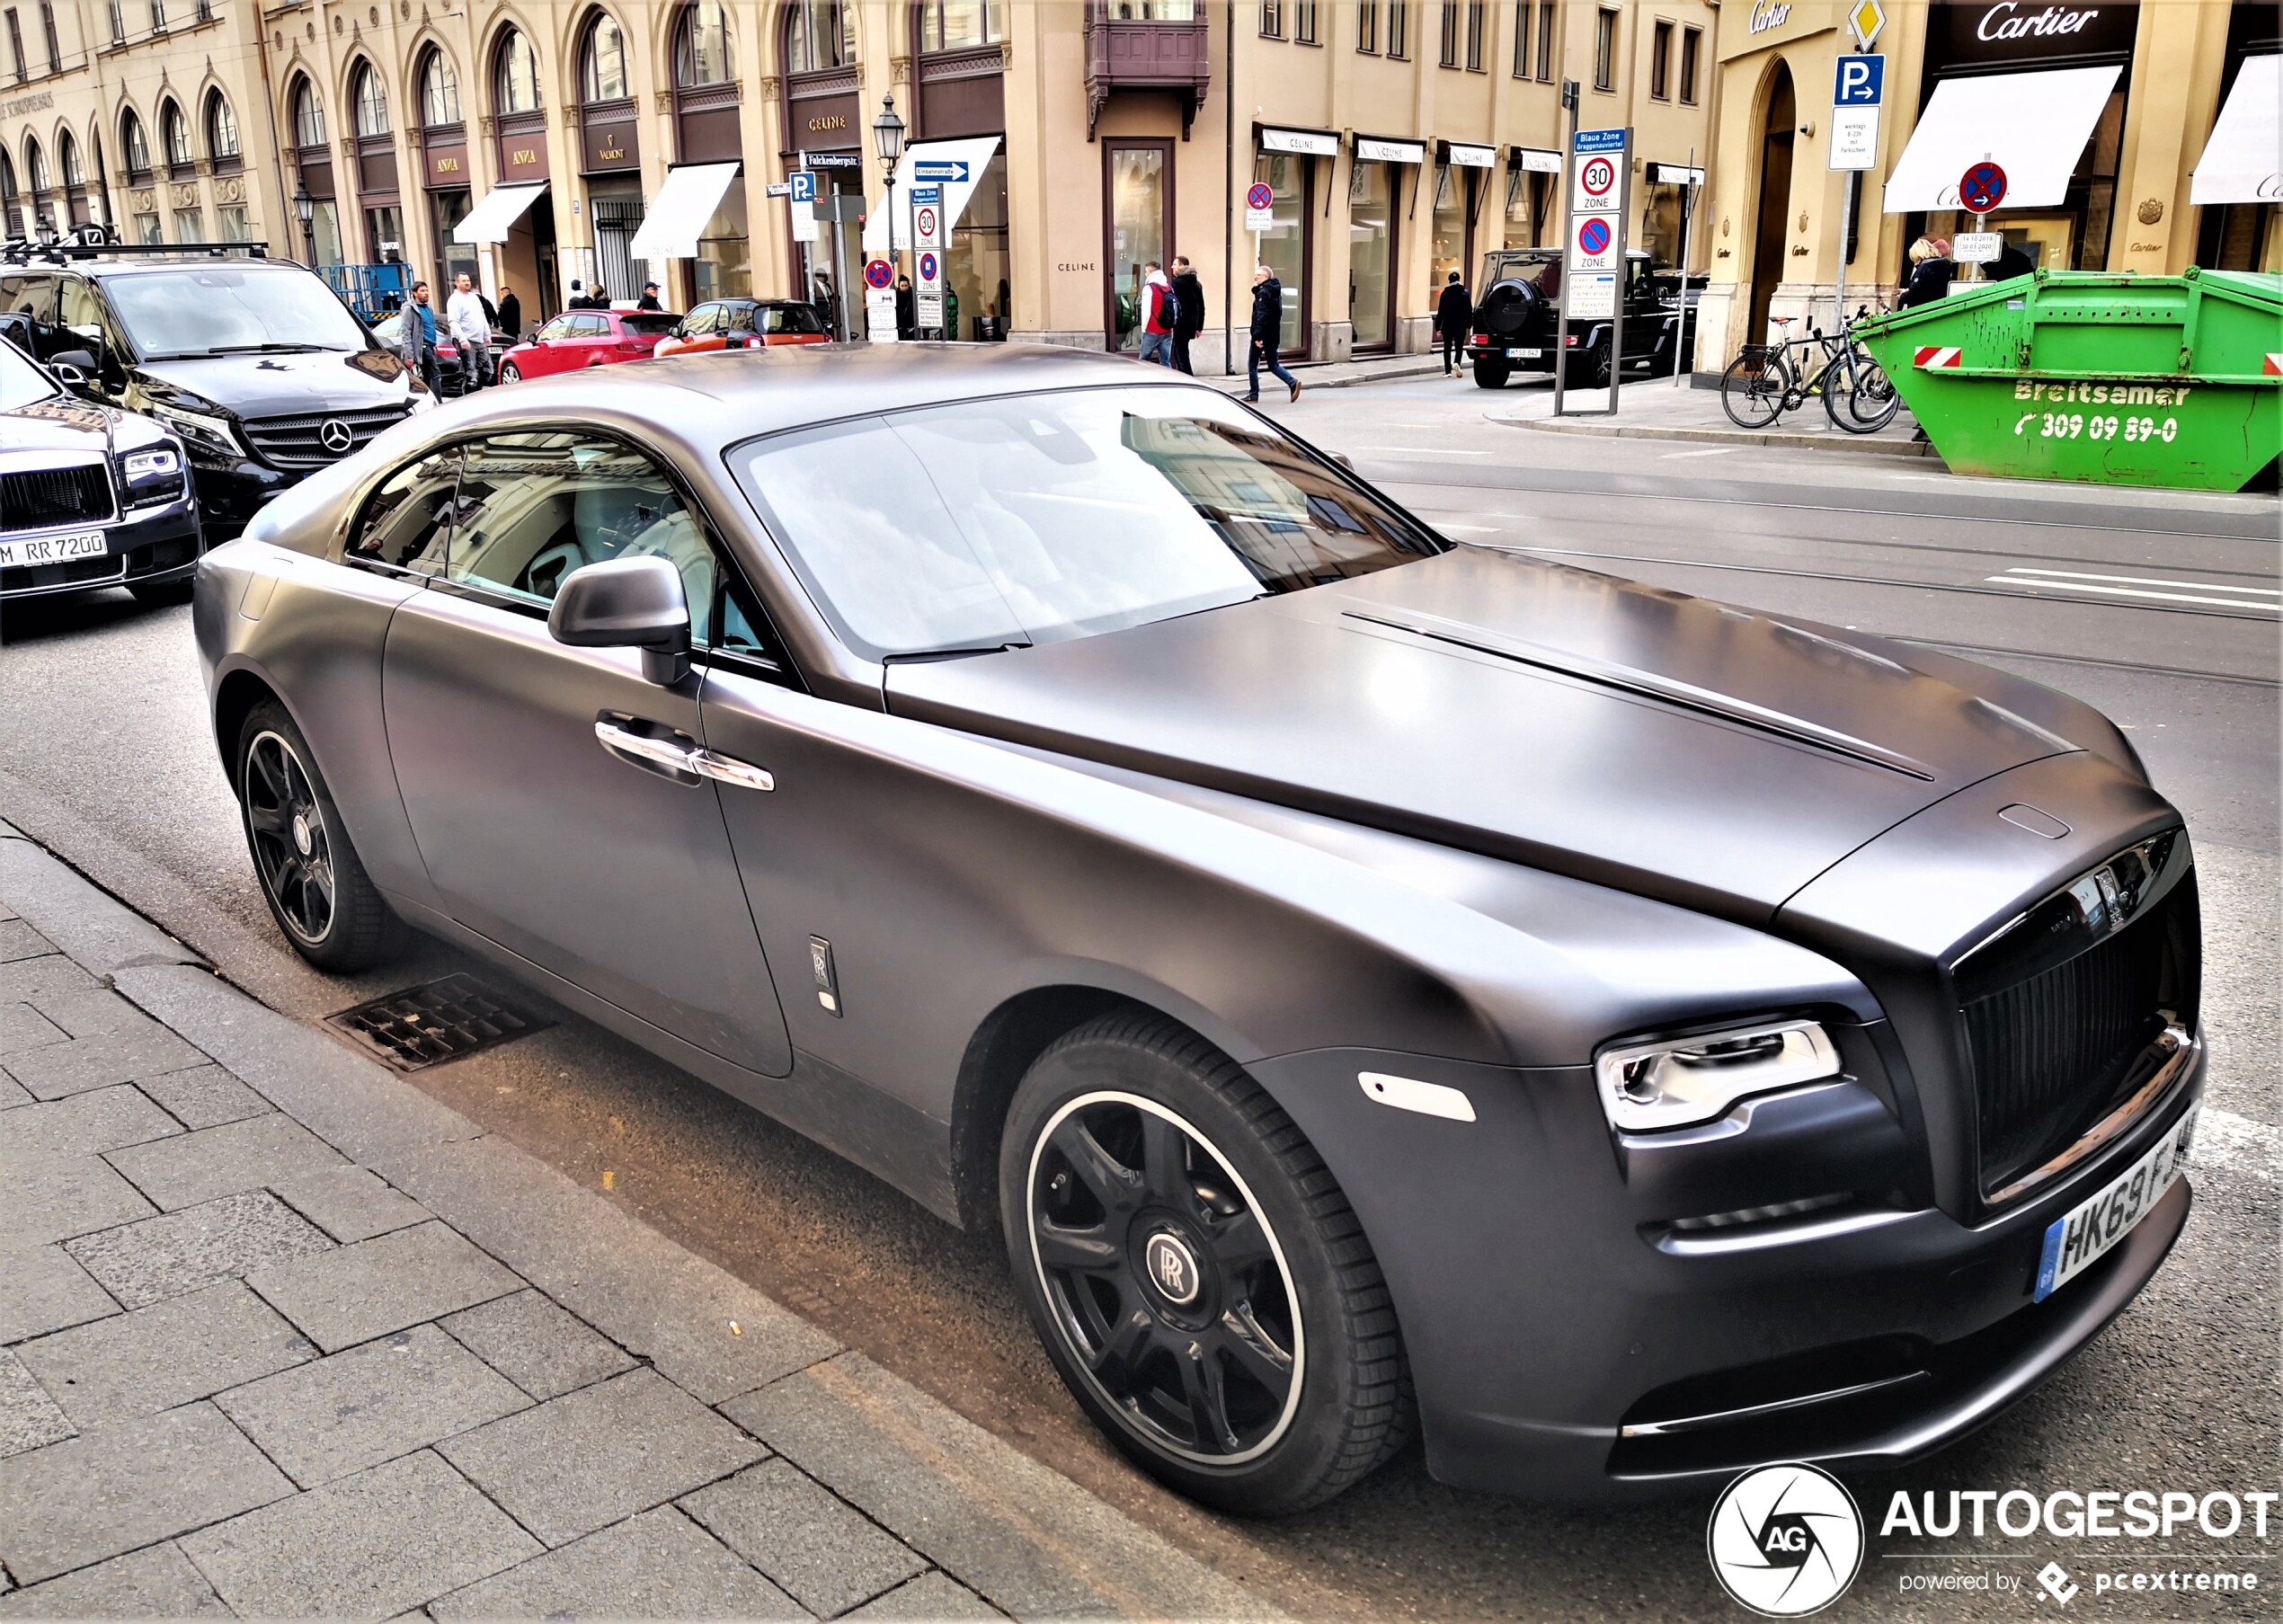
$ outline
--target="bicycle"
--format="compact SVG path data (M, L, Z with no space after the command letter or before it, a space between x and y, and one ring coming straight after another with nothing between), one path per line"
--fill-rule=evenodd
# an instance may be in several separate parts
M1867 435L1887 426L1899 411L1900 400L1884 369L1855 342L1852 324L1843 335L1833 337L1812 326L1805 338L1783 340L1774 345L1747 345L1723 375L1720 397L1725 413L1742 429L1755 430L1770 426L1783 412L1796 410L1809 398L1820 398L1834 426L1844 432ZM1780 329L1797 318L1772 317ZM1820 360L1810 360L1808 351L1820 351Z

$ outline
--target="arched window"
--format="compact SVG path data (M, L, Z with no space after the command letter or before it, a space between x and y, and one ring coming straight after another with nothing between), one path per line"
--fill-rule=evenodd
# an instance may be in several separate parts
M724 9L718 0L697 0L684 7L678 21L674 49L674 72L676 87L688 88L724 84L734 78L735 72Z
M206 133L210 160L218 165L235 164L241 157L239 134L233 110L222 93L218 90L209 94L206 112ZM181 136L182 151L182 161L186 165L189 160L187 134ZM174 113L177 129L180 134L180 113ZM170 143L170 165L175 162Z
M927 53L997 44L1006 39L1006 0L920 0L920 50Z
M67 191L84 190L85 179L77 142L68 129L59 132L58 142L58 159Z
M27 137L25 146L25 164L30 188L36 202L52 191L52 182L44 153L36 138Z
M149 180L152 166L150 147L146 129L137 113L131 108L123 111L120 117L120 141L125 164L130 182L142 182Z
M360 138L386 138L391 130L386 87L379 75L368 63L360 63L351 76L351 93L355 134Z
M161 102L159 116L162 155L171 173L179 174L188 170L191 163L191 146L187 125L178 104L170 100Z
M324 146L326 138L322 105L310 82L305 77L297 79L289 96L289 123L295 146L305 148Z
M462 118L456 71L440 49L431 49L422 60L419 79L422 126L431 129L460 125Z
M0 234L12 235L22 228L19 215L20 200L14 164L4 148L0 148Z
M838 0L792 0L786 8L785 72L797 74L855 66L858 61L853 8Z
M494 90L495 111L502 115L538 111L541 107L539 69L537 54L527 37L511 29L502 39L498 50Z
M580 80L582 103L592 104L626 100L629 93L624 38L618 24L608 13L597 14L588 29L582 50Z

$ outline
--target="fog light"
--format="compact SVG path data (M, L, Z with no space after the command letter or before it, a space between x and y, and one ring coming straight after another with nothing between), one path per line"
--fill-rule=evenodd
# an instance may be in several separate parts
M1627 1131L1650 1131L1716 1121L1741 1098L1835 1076L1841 1069L1837 1053L1820 1025L1811 1021L1790 1021L1674 1041L1629 1046L1604 1052L1595 1060L1596 1079L1606 1114L1613 1126Z

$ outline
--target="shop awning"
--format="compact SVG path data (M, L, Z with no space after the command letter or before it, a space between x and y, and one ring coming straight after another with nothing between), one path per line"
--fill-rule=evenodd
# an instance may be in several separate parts
M738 174L742 164L734 161L680 165L670 168L656 199L650 205L627 250L630 259L657 261L696 257L698 237L717 209L725 192Z
M1884 188L1885 213L1959 209L1958 182L1970 166L1987 158L2004 170L2008 182L2003 209L2048 208L2063 203L2074 166L2122 71L2118 65L1947 79L1939 84Z
M2190 203L2195 206L2283 200L2283 56L2269 55L2245 58L2193 173Z
M490 190L462 219L452 233L453 241L465 244L496 244L505 242L511 229L547 186L546 182L502 183Z
M1257 126L1258 146L1262 151L1308 155L1337 157L1339 146L1339 136L1332 131L1264 126Z
M1425 143L1358 135L1354 138L1355 160L1364 162L1388 162L1419 165L1425 162Z
M1489 168L1496 166L1497 146L1445 140L1440 143L1442 163L1455 166Z
M1559 151L1517 146L1511 150L1510 167L1533 173L1559 173L1562 168L1562 157Z
M910 248L912 226L909 189L914 185L934 185L941 189L942 231L947 243L1002 139L999 135L918 143L904 149L895 170L894 239L897 249ZM866 217L862 243L867 254L877 255L888 252L887 225L877 209Z

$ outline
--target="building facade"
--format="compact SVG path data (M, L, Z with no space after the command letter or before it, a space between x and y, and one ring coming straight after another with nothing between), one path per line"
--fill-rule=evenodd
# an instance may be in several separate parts
M2283 271L2283 155L2275 152L2275 54L2283 48L2283 7L2237 0L1881 0L1884 20L1870 48L1886 58L1883 111L1874 167L1861 173L1829 168L1836 58L1859 49L1847 20L1858 0L1737 0L1723 25L1719 60L1719 136L1710 178L1711 283L1702 306L1707 365L1770 334L1772 315L1807 316L1829 328L1836 308L1892 302L1913 242L1975 228L1956 193L1966 164L1987 156L2007 169L2015 189L1986 223L2041 267L2174 273L2189 266ZM2264 153L2223 155L2227 131L2263 130ZM2221 118L2239 85L2250 104Z
M1635 129L1637 243L1669 264L1680 257L1690 191L1655 176L1703 162L1713 135L1721 10L1708 0L707 0L667 4L581 0L11 0L0 6L19 57L0 61L0 197L12 231L102 219L132 241L266 239L272 253L362 264L400 256L434 280L467 270L489 287L514 286L531 317L557 308L575 280L626 298L657 274L671 305L737 293L824 298L861 332L860 302L844 296L889 238L870 127L890 96L908 129L902 179L942 169L949 325L959 335L1131 348L1141 264L1186 253L1206 285L1209 358L1227 324L1243 329L1255 256L1275 266L1285 288L1284 348L1296 358L1425 349L1435 289L1453 267L1471 284L1487 248L1558 241L1563 79L1578 81L1583 125ZM1263 229L1248 231L1246 193L1257 181L1273 199ZM791 200L795 170L819 176L823 206ZM908 269L909 191L895 247ZM1696 265L1710 263L1700 213Z

